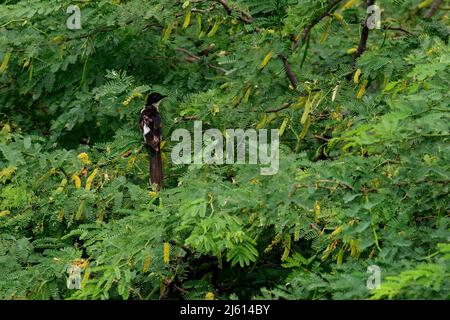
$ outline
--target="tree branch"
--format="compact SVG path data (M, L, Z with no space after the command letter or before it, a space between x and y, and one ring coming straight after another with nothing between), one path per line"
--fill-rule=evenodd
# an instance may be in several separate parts
M428 18L428 19L433 17L433 16L438 10L440 6L443 2L443 0L434 0L432 4L431 5L430 10L425 14L424 18Z
M246 23L252 23L253 21L253 17L249 14L245 12L241 11L239 12L240 14L239 19ZM224 8L228 15L230 15L232 14L232 10L227 1L228 0L217 0Z
M283 53L281 53L277 56L282 60L284 67L285 73L294 89L296 89L298 85L298 81L292 70L292 69L286 57Z
M187 55L186 60L190 62L194 62L199 60L202 58L198 56L187 50L183 48L178 47L174 50L185 53ZM223 73L226 73L227 71L226 69L216 66L213 65L209 63L206 63L206 66L214 69L219 71Z
M320 14L313 19L303 30L299 38L295 43L294 46L294 51L300 44L300 43L304 41L310 32L313 27L317 24L324 18L330 15L330 13L337 4L343 0L332 0L328 6L326 7L325 11Z
M389 30L395 31L399 31L405 33L409 35L412 35L412 33L405 29L401 27L395 27L387 26L389 27L384 27L384 29Z
M290 103L284 103L282 107L275 109L265 111L265 113L275 113L289 108L292 104Z
M366 19L365 18L363 29L361 35L360 41L355 57L356 58L360 57L365 51L367 47L367 42L369 34L369 30L368 23L367 24L369 17L368 15ZM376 0L367 0L367 7L374 5L375 1Z

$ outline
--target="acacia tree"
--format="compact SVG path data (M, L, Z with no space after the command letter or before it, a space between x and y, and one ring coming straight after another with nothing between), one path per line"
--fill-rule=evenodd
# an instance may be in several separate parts
M207 0L176 1L108 0L79 2L81 29L67 29L67 8L74 3L66 0L32 1L9 0L0 4L0 231L0 298L67 298L71 299L246 298L324 299L448 298L449 287L448 200L449 164L448 63L448 18L442 1L280 0L245 1ZM278 129L281 140L280 170L276 176L261 176L256 165L176 165L171 162L171 132L178 128L193 129L192 121L202 120L204 128ZM165 189L157 193L148 189L148 160L136 122L147 92L157 91L168 96L161 106L166 140L162 147L165 172ZM382 270L382 289L371 291L366 288L367 269L372 264ZM76 266L82 269L81 290L67 289L67 269ZM380 29L369 27L371 5L377 5L381 13Z

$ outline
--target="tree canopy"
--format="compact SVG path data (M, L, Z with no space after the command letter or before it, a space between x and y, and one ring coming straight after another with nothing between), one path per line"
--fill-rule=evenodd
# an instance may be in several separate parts
M445 1L397 0L372 1L354 0L82 0L4 0L0 5L0 299L353 299L448 299L450 290L449 197L450 158L449 131L449 6ZM260 166L247 164L173 164L170 155L175 143L170 138L174 129L183 128L193 132L193 121L202 121L204 129L278 129L280 140L280 165L277 175L260 175ZM148 93L156 91L167 96L160 106L163 122L164 189L158 192L148 187L148 159L137 120ZM371 290L366 287L369 266L379 266L382 287ZM79 290L67 287L68 268L76 266L82 271ZM371 4L380 8L380 26L368 28ZM70 19L76 19L77 10L67 10L75 4L80 12L81 28L69 28Z

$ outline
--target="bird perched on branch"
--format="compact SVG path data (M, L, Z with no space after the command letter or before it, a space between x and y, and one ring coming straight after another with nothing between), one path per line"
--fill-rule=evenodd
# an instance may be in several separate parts
M150 179L149 181L150 185L155 186L158 191L163 187L163 173L162 166L160 145L162 138L162 123L159 108L160 103L165 96L158 93L151 93L148 97L145 105L140 114L140 128L143 135L145 148L147 146L150 160Z

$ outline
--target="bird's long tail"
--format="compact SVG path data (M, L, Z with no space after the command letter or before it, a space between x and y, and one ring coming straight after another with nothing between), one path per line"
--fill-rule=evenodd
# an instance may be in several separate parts
M151 185L156 184L157 190L160 190L163 186L163 170L162 165L161 152L160 150L156 151L153 148L149 147L150 169L149 167L150 173L150 183Z

